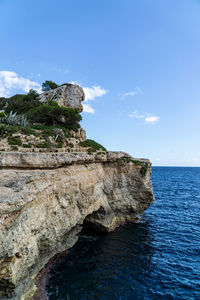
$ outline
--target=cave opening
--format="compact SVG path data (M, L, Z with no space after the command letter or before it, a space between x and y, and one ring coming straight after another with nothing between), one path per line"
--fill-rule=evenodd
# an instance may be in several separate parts
M83 222L81 233L81 234L85 234L100 235L105 234L106 231L103 225L102 226L102 221L105 217L106 213L105 208L101 206L98 210L93 212L86 217Z

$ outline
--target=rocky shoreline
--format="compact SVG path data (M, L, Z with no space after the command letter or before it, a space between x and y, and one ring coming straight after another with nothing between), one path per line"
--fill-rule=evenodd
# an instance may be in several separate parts
M35 284L37 288L37 291L33 297L33 299L31 300L48 300L48 294L47 296L46 286L48 282L49 276L50 271L52 266L60 259L64 258L65 257L69 254L68 251L69 250L67 250L57 254L53 257L52 257L42 270L39 272L35 279Z
M151 172L151 163L147 160L132 159L128 154L121 152L107 152L99 154L78 153L32 153L6 152L0 154L0 209L1 213L0 226L0 299L24 300L31 299L37 290L35 283L35 278L53 256L72 247L78 239L77 235L81 230L85 220L96 230L110 231L120 224L134 220L143 213L153 200L153 192L150 178Z

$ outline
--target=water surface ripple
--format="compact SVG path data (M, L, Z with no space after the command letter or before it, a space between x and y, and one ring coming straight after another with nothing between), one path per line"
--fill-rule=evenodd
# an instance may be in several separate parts
M78 242L70 251L68 256L62 259L52 268L47 289L50 300L87 299L107 299L111 300L130 299L200 299L200 168L153 167L152 179L156 201L145 213L139 223L129 224L119 228L114 232L98 236L91 235L82 233Z

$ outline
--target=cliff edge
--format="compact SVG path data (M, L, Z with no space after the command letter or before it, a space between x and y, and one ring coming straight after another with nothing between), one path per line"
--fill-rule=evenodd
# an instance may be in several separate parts
M35 279L37 275L54 255L72 247L78 238L78 234L86 224L95 230L106 231L111 231L117 226L126 222L136 220L150 204L154 199L151 180L151 162L146 159L136 159L123 152L108 152L104 148L96 149L89 148L86 152L48 152L44 153L26 152L0 152L0 299L25 300L31 299L37 290Z

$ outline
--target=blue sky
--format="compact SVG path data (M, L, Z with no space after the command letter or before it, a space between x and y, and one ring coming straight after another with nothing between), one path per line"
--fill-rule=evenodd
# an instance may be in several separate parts
M87 99L83 116L82 126L86 129L88 137L96 140L104 145L108 150L121 150L129 153L135 157L145 157L150 158L154 165L173 165L200 166L200 117L200 0L64 0L0 0L0 95L11 95L17 92L24 92L31 87L39 88L42 82L47 79L60 83L75 81L85 88Z

